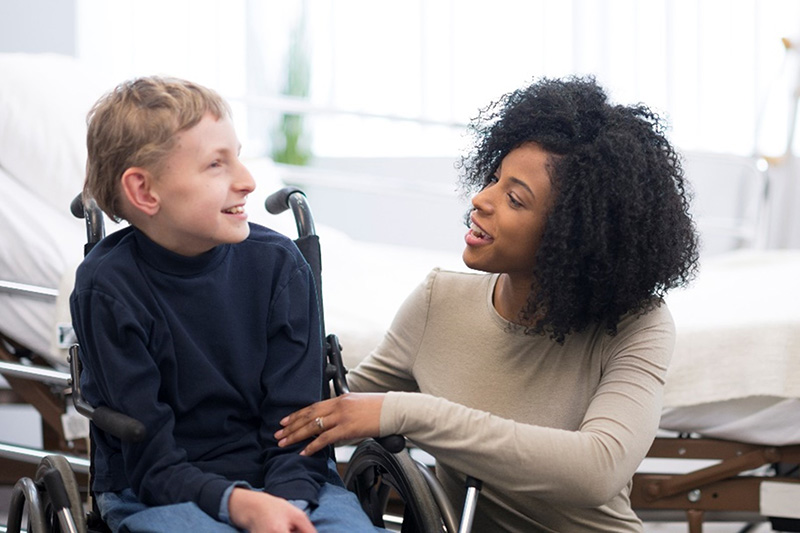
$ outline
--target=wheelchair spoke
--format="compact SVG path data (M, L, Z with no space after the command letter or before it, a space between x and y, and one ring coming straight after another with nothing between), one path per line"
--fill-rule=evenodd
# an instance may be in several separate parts
M393 491L396 492L403 504L403 519L401 531L408 533L445 531L441 513L426 479L422 475L406 450L394 454L386 450L371 439L361 443L351 458L349 467L345 475L345 483L348 489L354 492L374 524L383 527L383 516Z

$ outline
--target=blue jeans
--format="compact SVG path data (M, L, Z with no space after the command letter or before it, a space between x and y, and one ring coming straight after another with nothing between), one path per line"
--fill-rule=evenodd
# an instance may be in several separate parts
M114 533L173 533L179 531L190 531L194 533L236 533L242 530L212 518L192 502L161 506L149 507L139 501L130 488L116 493L98 493L95 497L103 519ZM319 494L319 505L311 511L306 511L312 523L319 533L371 533L386 531L373 525L361 508L355 495L344 488L337 474L335 479L323 485Z

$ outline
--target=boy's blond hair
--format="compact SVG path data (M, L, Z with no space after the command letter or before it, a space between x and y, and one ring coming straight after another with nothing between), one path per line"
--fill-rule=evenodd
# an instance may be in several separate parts
M124 82L103 97L94 105L87 118L87 163L84 196L94 198L101 209L114 220L126 218L122 209L120 180L126 169L133 167L141 167L157 174L176 141L176 134L195 126L207 112L218 119L231 114L229 106L215 91L194 83L176 78L144 77Z

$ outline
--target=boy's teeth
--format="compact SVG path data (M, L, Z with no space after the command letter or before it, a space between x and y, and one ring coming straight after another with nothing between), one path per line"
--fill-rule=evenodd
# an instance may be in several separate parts
M239 214L244 212L244 208L241 206L237 206L226 210L226 212L233 214Z

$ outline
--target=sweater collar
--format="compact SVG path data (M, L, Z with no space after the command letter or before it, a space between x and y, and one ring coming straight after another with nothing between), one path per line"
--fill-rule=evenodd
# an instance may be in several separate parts
M134 227L133 234L138 248L144 261L157 270L167 274L187 276L199 274L216 267L224 258L230 248L230 244L219 245L200 255L190 257L181 255L165 248L152 240L140 230Z

